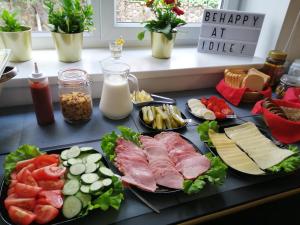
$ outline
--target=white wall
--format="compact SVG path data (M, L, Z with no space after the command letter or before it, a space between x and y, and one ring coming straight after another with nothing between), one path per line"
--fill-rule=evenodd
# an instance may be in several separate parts
M261 13L265 13L266 14L264 22L260 36L255 54L255 56L261 57L265 58L269 50L275 49L276 44L281 30L290 1L291 0L241 0L240 6L240 10L245 11Z

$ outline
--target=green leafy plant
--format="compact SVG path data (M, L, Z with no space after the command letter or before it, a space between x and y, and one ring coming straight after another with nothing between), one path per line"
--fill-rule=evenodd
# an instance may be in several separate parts
M93 17L93 9L92 5L88 4L82 4L80 0L60 0L57 4L52 0L44 0L44 5L46 6L48 13L48 20L50 28L53 32L66 33L80 33L84 31L90 31L94 28Z
M11 172L12 173L16 166L17 162L24 160L30 159L45 153L40 151L38 147L30 145L21 145L16 151L12 152L6 156L4 163L4 167L5 177L6 182L8 182L10 177Z
M145 35L146 31L162 33L170 40L172 40L173 36L172 34L177 32L176 28L185 25L186 23L184 20L178 17L179 16L184 14L184 11L179 8L180 6L180 1L170 0L145 0L147 8L148 6L154 14L156 18L157 19L146 21L145 22L145 27L144 25L145 30L139 33L137 37L139 40L143 40Z
M218 133L219 127L217 121L205 121L205 122L201 124L197 127L197 131L199 134L201 142L202 141L207 143L209 147L213 147L213 145L209 137L208 133L209 129L211 129Z
M185 180L184 183L184 192L188 194L194 194L202 190L206 184L206 183L210 183L214 185L222 185L224 182L226 178L227 172L227 168L228 168L219 157L215 156L214 157L212 153L207 153L206 156L210 161L211 165L210 169L203 174L199 176L194 180Z
M16 18L17 14L16 12L11 13L7 10L4 9L0 15L2 20L4 24L3 26L0 26L0 31L5 32L13 32L24 31L24 29Z

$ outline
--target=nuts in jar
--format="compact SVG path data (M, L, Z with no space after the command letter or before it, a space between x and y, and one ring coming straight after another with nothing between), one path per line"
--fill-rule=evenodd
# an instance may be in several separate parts
M70 93L61 94L60 97L60 101L63 117L69 122L76 122L89 120L91 116L92 112L92 103L90 95L86 94L82 92L68 92Z

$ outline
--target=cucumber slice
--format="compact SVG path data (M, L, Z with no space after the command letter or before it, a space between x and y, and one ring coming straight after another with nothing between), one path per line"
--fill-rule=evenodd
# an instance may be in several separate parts
M69 165L67 161L65 161L62 163L64 167L69 167Z
M83 193L80 191L78 192L77 192L75 196L80 199L82 203L82 207L84 208L89 205L89 204L91 201L91 195Z
M90 154L86 159L86 163L95 163L101 160L102 156L100 153L92 153L94 154Z
M100 180L96 181L90 185L90 190L93 192L98 191L105 185L101 182L103 181L98 181Z
M81 185L80 190L82 192L87 194L90 193L90 185Z
M81 152L85 152L92 151L95 149L91 147L80 147Z
M80 199L74 196L68 196L64 201L63 207L62 211L64 216L65 217L69 219L74 217L78 215L80 212L82 208L82 203Z
M106 176L111 177L115 174L111 171L111 170L106 167L100 167L99 169L100 173Z
M67 160L68 158L68 153L69 149L62 151L60 155L60 158L63 160Z
M81 177L81 179L84 183L89 184L91 184L98 180L99 178L98 174L94 173L86 173L88 174L83 174Z
M93 163L89 163L85 164L86 168L85 173L92 173L96 171L98 167L97 168L97 164Z
M70 173L69 174L68 172L67 177L69 180L75 179L76 180L80 180L80 176L75 176Z
M74 165L75 164L82 163L82 159L76 158L69 158L71 159L67 159L69 160L67 161L69 165Z
M104 179L103 178L102 182L104 186L110 186L112 183L112 179L108 178Z
M71 174L76 176L79 175L83 174L85 172L85 168L86 169L84 164L80 163L79 164L75 164L70 167L70 172Z
M68 159L73 158L75 158L79 156L81 151L80 152L80 148L78 146L74 146L70 148L67 153L67 157Z
M80 182L78 180L72 179L73 180L68 180L65 184L63 188L63 194L66 195L73 195L77 193L79 191L80 187Z

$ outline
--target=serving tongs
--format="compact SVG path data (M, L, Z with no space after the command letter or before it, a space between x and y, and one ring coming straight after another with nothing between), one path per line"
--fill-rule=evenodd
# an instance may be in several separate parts
M150 94L150 96L154 99L151 101L141 102L137 102L133 101L133 104L139 107L151 104L168 104L172 105L176 104L176 100L175 100L171 98L166 97L154 94Z

